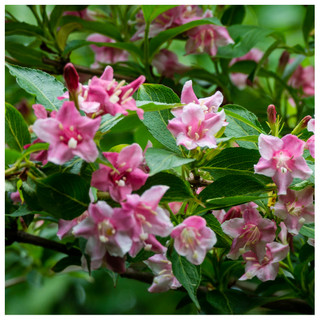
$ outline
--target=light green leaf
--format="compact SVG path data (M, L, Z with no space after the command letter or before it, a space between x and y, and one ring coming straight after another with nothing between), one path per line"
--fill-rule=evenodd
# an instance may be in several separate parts
M66 45L67 40L70 34L71 33L76 30L79 29L83 28L82 27L79 23L75 22L70 22L61 27L58 32L56 37L58 46L62 50L64 50Z
M145 157L147 164L150 169L150 171L149 175L151 176L161 171L181 166L181 165L189 163L194 161L196 159L190 159L179 157L177 154L163 149L149 148L146 152Z
M28 127L21 114L18 110L11 105L5 102L5 141L8 146L13 149L17 150L21 152L24 150L23 146L30 143L31 140L29 130L28 132Z
M12 164L13 164L21 157L21 153L18 151L14 149L11 149L5 148L5 166L7 167Z
M64 85L52 76L42 71L8 64L5 65L9 70L11 74L15 77L19 86L29 93L36 96L36 103L42 104L48 111L57 110L62 106L62 102L56 98L64 94Z
M309 238L315 239L315 235L314 224L309 224L307 225L303 225L300 230L299 233Z
M176 7L176 5L142 5L141 7L142 9L145 21L145 22L150 23L161 14L166 11L172 8Z

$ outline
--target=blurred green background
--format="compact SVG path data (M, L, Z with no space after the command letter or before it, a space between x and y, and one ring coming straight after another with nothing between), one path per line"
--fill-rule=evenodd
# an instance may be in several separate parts
M185 293L181 291L172 291L164 293L154 294L148 293L147 289L149 285L133 280L119 278L115 289L112 280L106 271L102 270L94 271L90 277L87 272L79 271L73 271L56 274L49 269L64 255L55 253L49 250L29 245L16 243L6 248L6 255L5 270L6 274L5 309L6 314L197 314L195 309L190 303L176 310L177 304L185 297ZM305 7L301 5L264 6L246 6L246 13L244 24L257 25L280 31L285 33L288 45L303 44L302 25L305 14ZM24 98L31 99L28 95L16 85L15 80L6 69L6 100L13 104L17 104ZM135 123L131 121L125 133L122 125L118 133L108 137L105 148L122 143L130 143L131 132ZM75 51L71 57L73 63L86 66L90 66L93 62L94 56L90 48L84 47ZM29 9L24 6L9 5L5 8L20 20L35 24L34 18ZM188 64L192 63L192 59L197 59L196 55L190 56L183 56L184 48L178 44L172 46L180 56L180 61ZM57 241L56 226L48 225L48 229L41 231L40 235ZM270 57L270 65L276 67L281 51L277 49ZM271 43L259 43L259 49L265 49ZM21 37L21 42L30 41L28 37ZM146 132L136 132L135 135L144 135ZM313 63L307 59L304 64ZM267 311L258 310L262 313ZM98 6L92 6L93 9Z

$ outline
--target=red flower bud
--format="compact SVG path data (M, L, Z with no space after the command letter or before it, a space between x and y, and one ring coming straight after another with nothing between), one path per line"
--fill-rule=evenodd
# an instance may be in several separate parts
M268 121L271 124L275 124L276 122L276 111L275 106L271 104L272 105L269 105L267 109Z
M279 60L279 66L283 71L284 69L285 68L289 61L290 56L289 52L285 51L284 51L281 56Z
M72 63L68 63L64 68L64 78L69 92L74 92L78 89L79 83L79 76L75 68Z
M302 129L306 128L309 121L310 120L313 118L309 115L305 116L301 121L301 127Z

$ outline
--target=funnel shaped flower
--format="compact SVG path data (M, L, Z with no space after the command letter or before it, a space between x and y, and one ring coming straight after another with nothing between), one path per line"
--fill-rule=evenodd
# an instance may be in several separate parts
M161 254L156 254L144 262L152 271L155 275L153 282L151 286L148 290L150 292L163 292L167 291L171 289L175 289L181 286L179 282L174 276L172 272L172 266L171 262L167 259L165 255Z
M98 155L98 151L95 143L93 140L95 134L99 127L100 119L90 119L81 115L75 107L73 102L65 101L54 117L36 120L33 126L33 130L35 133L41 140L50 144L48 151L48 161L58 164L62 164L76 156L80 157L86 161L91 162L95 161Z
M214 135L221 129L224 124L225 114L223 110L218 113L210 113L204 111L201 105L190 103L176 113L173 110L172 114L177 115L175 119L169 120L168 129L177 139L177 145L183 145L189 150L194 149L197 147L204 147L215 148L217 147Z
M299 191L295 191L288 189L286 195L280 195L277 203L275 204L274 209L275 215L284 220L285 225L286 225L289 232L293 234L298 234L300 230L304 223L310 223L314 222L314 210L313 197L314 191L312 187L308 187L304 189Z
M203 261L205 257L207 252L213 247L217 240L214 232L210 228L206 227L206 220L199 216L192 216L185 219L182 223L175 227L171 233L171 236L174 240L174 246L178 254L185 256L187 260L196 265L200 265Z
M293 135L289 134L283 137L282 139L272 136L261 134L259 137L259 149L261 156L260 160L254 167L255 173L264 175L272 178L278 188L278 195L286 195L288 186L289 186L294 178L307 179L312 174L312 170L308 166L302 155L304 150L305 142Z
M274 221L262 218L258 211L255 208L249 207L243 211L243 218L235 218L225 221L221 226L225 233L234 239L232 243L230 251L227 257L234 260L238 258L243 253L251 249L257 256L259 260L263 259L265 252L265 247L266 243L272 242L275 237L276 225Z
M99 201L95 204L90 203L88 210L88 217L86 218L73 228L73 234L78 237L83 237L88 239L87 246L87 250L90 254L93 260L103 259L107 251L111 256L122 257L131 249L132 241L128 233L132 220L129 213L124 211L120 208L111 208L108 204L103 201Z
M162 197L169 187L160 185L158 186L154 186L145 192L140 196L136 194L127 195L127 201L121 204L123 209L131 212L134 220L132 224L133 234L132 239L136 242L142 241L147 243L157 239L148 239L150 234L164 237L169 235L173 227L173 226L170 220L169 213L158 205ZM132 251L130 254L135 255Z
M279 267L279 261L283 260L287 255L289 251L289 246L281 244L276 242L266 244L266 252L261 262L255 253L251 251L243 254L243 257L246 262L245 273L239 280L245 280L253 278L255 276L262 281L275 280L278 273Z
M133 190L137 190L144 185L149 175L139 168L143 162L143 152L140 146L136 143L122 149L120 153L112 152L104 152L103 154L113 167L113 168L100 164L100 168L92 174L91 185L100 190L109 192L112 199L119 202L125 199L126 195L130 194Z
M113 68L108 65L100 78L94 77L90 80L87 88L83 86L83 91L79 100L80 108L86 113L90 115L95 113L97 115L109 114L114 115L118 113L128 115L128 110L135 110L141 120L143 117L143 110L136 107L136 101L131 97L134 93L145 80L144 76L139 77L131 83L126 85L124 80L117 82L113 77Z

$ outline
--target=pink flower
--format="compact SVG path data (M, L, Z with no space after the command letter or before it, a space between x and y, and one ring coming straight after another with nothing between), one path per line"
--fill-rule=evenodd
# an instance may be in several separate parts
M155 275L153 282L151 286L148 290L150 292L163 292L167 291L171 289L176 289L182 285L179 282L174 276L172 272L172 266L171 262L167 259L165 255L161 254L156 254L144 262L152 271Z
M223 127L225 119L225 114L223 110L218 113L210 113L203 110L202 106L194 103L189 103L188 105L184 106L182 110L172 111L172 112L176 117L169 121L168 126L169 131L177 138L177 145L183 145L189 150L195 149L197 147L203 147L216 148L217 146L214 135Z
M245 61L249 60L254 61L258 63L262 58L264 53L258 49L254 48L253 47L248 53L241 57L235 58L231 60L229 65L230 67L237 62L241 61ZM234 85L241 89L245 88L247 84L248 80L248 76L247 74L239 73L231 73L231 79Z
M136 101L131 97L145 80L144 76L139 77L131 83L126 85L124 80L118 83L113 77L113 70L111 66L107 66L104 72L100 78L94 77L90 80L87 87L83 86L83 88L79 101L80 109L89 115L95 114L97 115L110 114L114 116L118 113L128 115L128 110L132 110L136 111L140 119L143 119L143 110L136 107Z
M162 49L158 54L156 54L152 62L152 65L156 67L157 71L162 75L169 78L174 78L175 73L176 74L180 74L185 72L190 69L189 68L183 64L179 63L178 58L176 54L166 49Z
M112 167L101 164L99 169L92 174L91 185L100 190L109 192L111 197L116 201L121 201L125 199L127 195L143 186L149 175L139 168L143 162L143 153L141 147L135 143L122 149L120 153L112 152L104 152L103 156L111 163Z
M65 16L66 15L70 15L80 17L82 19L90 21L94 20L96 13L93 11L86 8L85 9L78 11L66 11L62 14Z
M239 280L245 280L250 279L256 276L262 281L275 280L278 273L279 267L279 261L283 260L287 255L289 251L289 246L275 242L270 243L266 244L266 252L261 262L255 253L251 251L243 254L243 257L246 262L245 273Z
M188 40L185 49L187 54L200 53L205 52L212 56L217 55L218 47L227 45L234 42L230 36L226 28L221 26L211 25L202 25L191 29L192 30L187 31ZM207 10L203 17L204 18L212 17L212 11Z
M168 203L168 204L173 214L178 214L183 203L184 202L172 202Z
M303 153L305 142L301 140L292 134L288 134L281 139L277 137L261 134L259 137L259 150L262 157L261 157L259 161L254 167L255 173L265 175L272 178L278 188L278 195L286 195L288 187L294 178L307 179L312 174L312 170L308 166L303 156Z
M135 256L138 251L144 246L150 244L162 251L163 247L159 242L158 246L154 237L150 237L150 235L156 235L164 237L168 236L172 230L173 226L170 220L169 213L158 205L162 197L169 187L160 185L158 186L154 186L146 191L140 196L136 194L127 195L127 201L122 204L122 208L127 211L130 211L134 221L131 225L132 227L132 239L136 246L130 251L130 255Z
M315 134L308 139L306 143L307 147L309 150L312 157L315 158ZM307 128L308 131L311 132L315 133L315 119L312 119L308 121Z
M259 260L263 259L265 252L265 244L274 240L275 236L276 226L275 222L268 219L264 219L255 208L249 207L243 211L243 218L235 218L225 221L221 226L225 233L234 239L232 243L230 251L227 257L234 260L238 258L243 253L250 249L256 254Z
M217 240L214 232L210 228L206 227L206 220L199 216L192 216L185 219L182 223L175 227L171 233L171 236L174 240L174 247L178 254L186 257L187 260L196 265L200 265L203 261L205 257L207 252L213 247Z
M100 119L93 120L80 115L73 102L65 101L62 106L56 114L54 118L38 119L33 126L33 130L35 133L41 140L50 144L48 151L48 161L58 164L62 164L76 156L80 157L86 161L91 162L95 161L98 155L98 151L93 138L99 127Z
M13 192L10 194L10 198L14 204L22 203L22 199L21 199L19 191L15 191L17 192Z
M284 220L284 222L287 227L289 232L296 235L299 231L304 223L310 223L314 222L314 210L313 197L314 191L312 187L308 187L304 189L299 191L295 191L288 189L286 195L280 195L278 202L274 205L275 215Z
M292 86L294 88L302 90L301 95L303 97L314 96L315 92L314 68L313 66L301 67L303 66L299 65L294 72L289 80L288 84Z
M65 236L73 234L72 233L72 229L82 221L90 215L86 209L80 216L70 220L59 219L58 226L58 230L57 235L60 240L64 238Z
M111 256L122 257L130 250L132 243L129 231L131 226L129 225L132 221L130 214L120 208L111 208L105 201L99 201L95 204L91 203L88 209L88 217L81 221L78 225L73 228L73 234L77 237L83 237L87 239L86 251L91 257L93 261L100 261L101 263L107 251Z
M91 68L99 68L100 64L98 63L109 64L109 63L113 64L117 62L123 61L127 61L128 59L128 54L126 51L119 49L110 47L106 47L104 46L100 47L96 45L90 45L91 49L95 52L95 60L94 64L91 65ZM112 39L103 35L96 33L90 35L87 39L87 41L96 42L109 43L113 43L116 41Z

